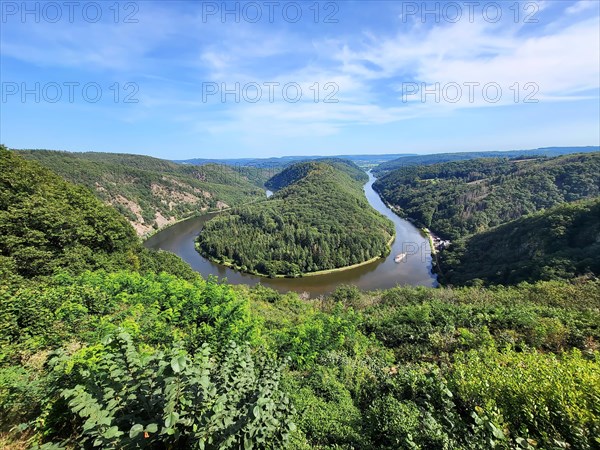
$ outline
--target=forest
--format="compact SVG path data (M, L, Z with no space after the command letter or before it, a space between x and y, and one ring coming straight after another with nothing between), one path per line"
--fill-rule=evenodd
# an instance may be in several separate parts
M578 276L600 274L600 197L594 199L562 204L553 208L530 215L454 242L449 248L441 252L440 269L444 282L452 284L476 284L482 282L489 284L516 284L523 281L562 279L572 279Z
M41 150L22 150L17 153L27 159L37 161L69 181L86 186L102 201L114 207L130 221L140 235L145 235L173 222L203 212L242 204L264 198L264 192L260 187L267 179L261 171L251 170L211 164L201 166L181 165L168 161L141 155L115 154L90 152L78 153Z
M246 206L239 207L220 214L206 223L197 240L197 248L199 252L217 262L237 268L241 271L273 277L278 276L298 277L311 272L334 269L365 262L388 254L390 241L394 235L393 223L369 206L362 190L362 184L368 179L367 175L350 161L326 160L298 163L288 167L267 182L266 187L277 191L269 200Z
M427 227L444 239L454 240L519 218L526 215L567 202L600 196L600 152L570 155L553 158L516 159L486 158L430 165L405 167L392 172L378 180L373 186L386 202L397 207L399 213L416 221L419 225Z
M0 447L10 449L188 449L453 449L597 449L600 445L600 282L594 277L524 282L511 286L441 288L407 287L365 292L343 285L330 295L309 300L292 292L283 294L264 287L234 286L212 278L204 279L173 254L143 250L130 223L84 188L70 183L36 163L0 147ZM583 201L574 211L557 212L576 225L598 204ZM275 195L292 195L300 180L282 189ZM318 168L346 180L348 176L330 167Z
M429 165L447 162L484 158L498 158L521 159L540 157L555 157L568 154L596 152L600 151L600 147L588 146L590 147L553 147L528 150L495 151L477 152L440 153L425 155L407 155L390 161L386 161L373 168L373 172L378 178L390 172L404 167L422 165Z

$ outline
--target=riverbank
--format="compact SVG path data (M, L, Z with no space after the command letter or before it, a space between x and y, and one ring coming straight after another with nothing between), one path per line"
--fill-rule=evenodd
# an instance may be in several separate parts
M436 256L437 254L437 250L434 244L434 242L431 231L428 228L425 227L421 228L420 229L424 236L428 239L431 251L432 256Z
M341 272L353 269L367 265L387 257L387 256L378 256L362 262L347 266L336 268L317 271L313 272L303 273L297 276L277 274L273 276L256 272L248 272L244 271L238 266L232 263L223 262L209 255L202 252L201 251L197 242L194 245L197 252L203 257L214 263L237 271L245 274L257 276L270 279L277 278L281 279L304 278ZM391 247L396 237L395 233L387 243L388 251L388 255L391 251Z
M417 221L412 218L399 213L399 208L384 201L384 204L395 214L399 217L409 222L419 229L422 234L428 239L430 246L432 255L436 255L440 250L449 246L451 241L441 239L440 237L436 235L428 228L423 226Z
M188 220L199 217L207 215L216 214L235 208L244 206L256 203L261 201L265 201L273 195L273 193L270 195L267 194L267 197L262 199L256 199L252 201L239 205L230 206L216 210L205 209L184 218L179 219L173 222L169 223L146 234L140 236L143 242L160 232L161 232L173 226Z
M199 217L203 215L206 215L221 212L219 211L201 211L191 215L177 220L169 223L150 232L143 235L139 236L143 242L147 240L160 232L164 231L173 226L194 218Z
M366 261L352 265L338 268L323 270L315 272L310 272L302 276L307 277L320 275L324 275L332 273L340 272L352 269L366 265L374 262L380 259L388 257L386 256L377 256ZM391 251L391 247L396 237L394 233L394 236L388 241L387 246L389 250L388 255Z

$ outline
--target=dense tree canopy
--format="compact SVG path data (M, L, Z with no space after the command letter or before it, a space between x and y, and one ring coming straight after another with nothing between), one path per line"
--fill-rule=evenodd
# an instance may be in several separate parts
M411 155L405 156L389 161L383 162L373 169L373 173L379 177L397 169L410 166L429 165L454 161L461 161L482 158L518 158L520 159L543 156L548 157L554 157L568 154L588 152L596 152L600 151L600 147L552 147L529 150L496 151L441 153L425 155Z
M309 173L317 168L319 163L325 163L346 174L351 178L365 184L368 180L367 174L356 165L348 160L333 158L325 158L312 162L302 162L294 164L267 180L264 186L274 191L280 190L305 178Z
M486 283L505 284L515 284L522 281L549 280L560 278L570 279L583 274L600 274L600 198L591 200L562 204L554 208L525 217L455 242L441 254L441 268L445 282L456 284L476 283L480 279Z
M393 171L376 182L373 187L387 202L397 207L400 213L427 227L443 238L452 240L499 225L545 208L549 208L564 202L570 202L600 195L600 152L587 154L571 155L548 159L537 159L513 160L489 158L422 166L406 167Z
M292 165L270 180L266 185L280 190L266 202L238 208L220 215L206 223L198 238L197 245L200 252L219 262L232 265L244 271L272 276L276 275L297 276L304 273L337 268L359 263L388 254L389 242L394 233L393 224L373 209L368 203L362 191L361 183L367 175L351 163L334 161L333 165L328 162L309 162Z

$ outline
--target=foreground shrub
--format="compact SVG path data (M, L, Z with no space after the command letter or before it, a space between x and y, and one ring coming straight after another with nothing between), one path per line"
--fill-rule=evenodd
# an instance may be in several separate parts
M567 448L592 449L600 446L600 361L587 359L577 350L558 355L535 352L521 353L510 350L499 352L493 348L482 352L472 351L459 357L453 372L453 390L468 410L475 411L473 416L478 423L483 418L496 417L497 437L518 442L528 439L540 448Z
M155 352L145 355L139 353L128 334L121 333L106 341L104 349L92 364L77 364L73 367L70 359L59 357L53 360L56 372L80 371L70 379L81 377L84 381L59 393L65 402L58 400L48 414L46 424L70 423L75 426L60 442L43 444L40 449L54 449L74 446L78 448L131 449L135 448L162 449L197 448L201 449L262 448L282 448L295 428L290 419L294 409L280 388L280 367L259 359L255 362L248 348L231 343L221 358L216 359L207 344L193 357L177 346L166 352ZM44 434L56 434L56 430L46 429Z

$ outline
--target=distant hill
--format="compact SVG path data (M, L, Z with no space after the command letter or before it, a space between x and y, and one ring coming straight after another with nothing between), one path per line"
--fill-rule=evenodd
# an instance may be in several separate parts
M384 200L395 207L398 213L413 220L422 226L428 227L442 238L452 240L499 225L546 208L550 208L561 203L600 196L600 153L586 153L547 158L516 160L486 158L429 165L411 166L395 170L374 183L374 188Z
M232 266L242 271L264 275L300 276L306 273L339 268L364 262L389 253L389 242L394 234L393 224L369 205L361 188L367 175L352 163L336 160L297 163L287 168L267 183L276 193L267 201L230 210L207 222L197 241L198 250L215 261Z
M178 164L168 161L141 155L102 153L77 153L42 150L18 150L18 154L28 159L37 161L72 182L85 185L100 199L113 206L127 218L140 236L183 218L208 210L215 210L244 203L264 197L264 191L250 182L247 177L227 166L210 164L199 167Z
M483 152L473 152L445 153L424 155L406 156L382 163L373 169L373 173L379 177L396 169L409 166L420 165L428 165L453 161L459 161L480 158L521 158L542 156L553 157L569 154L595 152L600 151L600 147L550 147L528 150L495 151Z
M349 161L341 159L332 159L322 159L313 161L296 163L274 176L265 183L265 187L271 190L276 191L284 188L300 180L308 175L311 171L316 169L320 163L325 163L330 165L338 170L342 171L355 180L364 183L369 180L367 174L356 165Z
M213 159L197 158L185 160L179 160L174 162L186 164L199 165L210 163L224 164L232 166L244 166L270 168L283 168L297 162L324 159L342 159L351 161L363 168L376 166L386 161L393 160L397 158L416 154L404 153L402 154L355 155L337 155L329 157L319 156L315 155L311 156L291 156L264 158L248 158L226 159Z
M476 280L481 280L487 284L514 284L524 281L552 280L561 278L570 279L580 275L589 274L600 275L600 197L595 199L559 205L549 210L530 215L453 243L450 248L441 253L441 267L445 282L458 285L471 284Z

